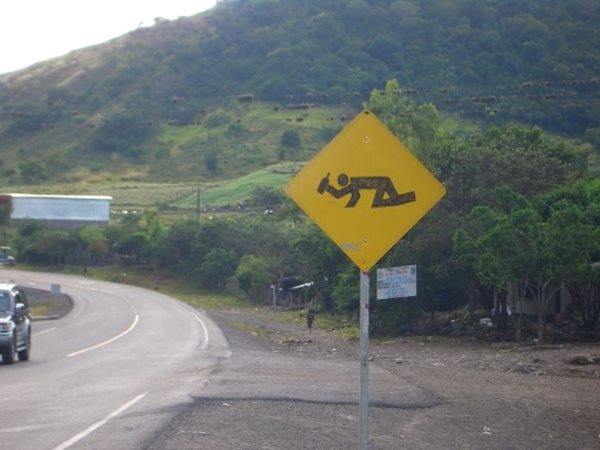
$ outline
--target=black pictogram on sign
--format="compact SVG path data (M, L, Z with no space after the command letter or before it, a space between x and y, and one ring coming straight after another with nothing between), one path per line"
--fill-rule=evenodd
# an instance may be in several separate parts
M318 193L323 194L326 192L336 198L340 198L349 194L350 198L345 207L350 208L354 207L358 202L361 196L360 190L375 190L375 195L371 207L374 208L396 206L416 201L416 195L414 191L399 194L396 190L390 178L377 176L359 177L348 177L348 175L343 173L339 175L337 180L340 188L336 188L330 184L329 177L329 172L321 181L317 189Z

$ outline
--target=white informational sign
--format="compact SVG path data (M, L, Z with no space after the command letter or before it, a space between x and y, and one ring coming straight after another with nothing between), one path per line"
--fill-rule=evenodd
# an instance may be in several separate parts
M377 269L377 300L396 298L416 297L417 293L417 265L404 266L389 268Z

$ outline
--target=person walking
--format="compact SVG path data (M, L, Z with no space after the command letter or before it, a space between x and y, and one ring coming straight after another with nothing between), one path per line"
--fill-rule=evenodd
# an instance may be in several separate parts
M306 317L307 321L307 325L309 333L310 334L312 333L312 329L315 317L315 314L313 308L309 308Z

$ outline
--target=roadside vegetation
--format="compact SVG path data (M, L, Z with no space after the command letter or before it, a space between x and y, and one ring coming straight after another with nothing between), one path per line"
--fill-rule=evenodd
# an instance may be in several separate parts
M569 339L597 338L600 312L600 267L591 264L600 260L600 181L589 172L589 146L544 133L540 128L511 125L461 133L431 104L418 104L394 79L381 90L374 90L366 105L398 135L444 184L449 192L442 202L384 257L379 267L417 264L419 271L419 290L416 300L374 302L371 321L373 335L394 335L418 332L456 334L462 331L493 339L537 338L539 342L567 334L545 323L552 314L549 304L553 294L563 282L573 297L574 311L562 320L570 325ZM232 192L242 192L258 210L200 214L194 208L195 191L189 192L182 205L190 211L167 221L157 208L145 208L135 213L123 214L106 228L89 227L75 231L53 230L33 222L8 231L20 263L86 269L107 280L134 283L138 275L144 286L175 292L177 297L206 308L270 304L272 286L288 275L316 283L309 295L340 328L357 321L359 272L334 244L280 192L290 173L267 170L257 173L255 190L244 190L243 185L254 185L250 176L231 186L221 184L223 204L233 202ZM535 306L536 321L532 323L516 308L516 298L529 297ZM480 318L493 317L494 327L478 328ZM209 189L199 197L209 198Z

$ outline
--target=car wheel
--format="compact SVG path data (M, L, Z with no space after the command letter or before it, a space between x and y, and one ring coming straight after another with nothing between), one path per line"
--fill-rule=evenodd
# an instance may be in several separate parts
M13 364L16 360L17 355L16 354L16 336L13 336L12 342L10 347L3 350L2 353L3 364L9 364L7 365Z
M30 357L31 345L31 336L30 331L27 336L26 347L22 350L18 352L18 359L21 361L28 361Z

